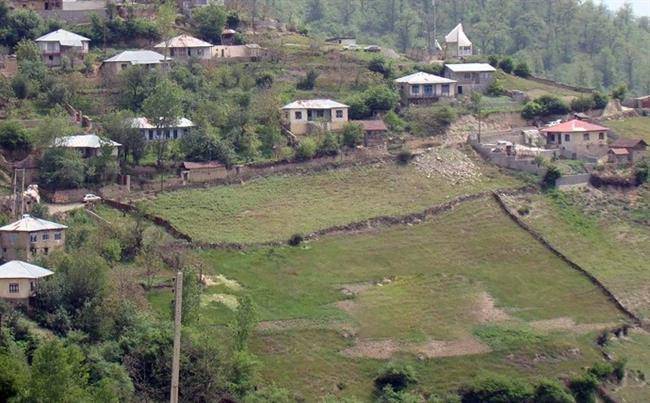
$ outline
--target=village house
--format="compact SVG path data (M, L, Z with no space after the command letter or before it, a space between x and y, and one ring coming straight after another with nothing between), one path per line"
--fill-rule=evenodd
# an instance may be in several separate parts
M18 260L12 260L0 266L0 298L14 302L18 302L27 303L30 297L34 296L37 289L38 284L41 279L54 274L52 271L35 265Z
M442 97L455 97L457 82L450 79L423 72L417 72L394 80L399 85L403 103L407 105L413 103L426 103L435 101Z
M62 9L62 0L23 0L9 0L9 9L28 9L36 11L43 10L58 10Z
M111 140L103 139L95 134L88 134L84 135L79 135L59 137L54 140L52 147L59 147L73 149L77 151L84 158L95 157L101 155L102 150L110 150L111 155L117 157L119 153L120 144Z
M89 52L89 47L90 39L74 33L60 29L41 36L35 40L39 47L45 64L50 67L61 66L63 57L69 58L71 64L82 63L84 56Z
M364 146L369 147L378 146L382 145L386 143L386 136L388 132L388 129L384 121L380 119L374 120L357 120L351 121L351 123L358 124L362 127L364 134Z
M264 49L257 44L247 44L245 45L217 45L212 47L212 57L216 59L232 59L253 60L257 60L263 56Z
M474 91L485 91L491 85L494 80L494 74L497 70L489 64L485 63L466 63L462 64L445 64L444 77L453 80L457 82L457 95L469 94Z
M186 118L179 118L176 123L170 126L159 128L151 123L147 118L143 117L133 118L131 122L131 127L139 129L140 133L147 141L162 140L175 140L181 138L190 132L190 131L197 126L190 120Z
M312 100L303 100L295 101L284 106L282 109L284 113L285 122L292 133L296 135L308 134L313 132L322 130L329 131L335 131L342 130L344 126L348 121L348 112L349 106L329 99L316 99Z
M25 214L21 219L13 223L0 227L0 246L2 249L2 259L6 261L19 259L29 261L40 255L46 255L52 251L63 249L65 242L65 230L67 226L38 218Z
M546 138L546 147L566 151L565 155L571 158L592 157L600 157L606 154L607 150L607 138L609 129L605 127L577 119L573 119L566 122L542 129L540 132Z
M183 162L181 169L181 177L184 182L205 182L213 180L226 178L228 175L228 170L224 165L217 161L211 161L207 162Z
M620 138L612 143L608 151L608 161L612 163L616 163L620 164L625 163L633 163L643 159L646 155L648 144L642 139L636 139Z
M357 43L356 38L351 36L343 36L339 37L334 37L326 39L326 42L340 45L345 46L356 45Z
M126 50L110 58L103 61L100 69L105 78L114 78L122 71L133 65L144 66L149 69L160 68L162 65L165 69L171 60L170 58L156 52L148 50Z
M203 59L210 59L212 55L212 49L213 45L207 42L188 35L180 35L163 42L155 45L155 48L175 60L188 60L192 58Z
M445 58L459 58L472 56L473 52L473 47L472 43L467 36L464 31L462 23L459 23L450 33L445 36Z

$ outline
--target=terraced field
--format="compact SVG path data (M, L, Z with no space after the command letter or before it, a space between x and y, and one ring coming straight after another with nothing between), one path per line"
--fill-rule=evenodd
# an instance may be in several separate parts
M264 383L287 387L309 401L328 395L351 396L368 399L372 391L372 380L381 366L392 360L409 362L417 369L420 379L417 390L424 393L443 392L457 387L483 371L497 371L508 375L533 378L569 375L602 358L594 344L596 331L623 323L624 317L595 286L552 254L504 215L491 197L463 204L422 224L411 226L400 226L348 235L330 236L296 247L262 248L246 252L210 251L198 252L212 280L205 293L199 330L222 338L225 323L232 318L232 297L246 293L255 301L260 321L252 341L252 348L263 364L261 368Z
M230 242L249 243L286 240L295 233L308 233L321 229L384 215L399 215L417 212L460 195L477 193L491 189L521 186L520 182L476 160L477 177L470 180L423 171L413 166L400 166L390 163L329 171L306 175L278 176L255 180L242 185L224 186L207 189L178 191L162 194L155 200L142 205L143 209L169 220L177 229L191 236L194 240L208 242Z

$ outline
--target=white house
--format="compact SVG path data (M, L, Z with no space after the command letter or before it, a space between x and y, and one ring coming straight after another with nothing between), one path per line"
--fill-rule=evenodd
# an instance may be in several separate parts
M155 48L166 54L168 56L177 60L187 60L191 58L206 59L210 59L212 55L212 44L186 34L173 37L169 41L165 41L155 45Z
M89 47L90 39L74 33L60 29L41 36L35 40L39 47L45 64L52 67L62 65L62 57L67 57L72 63L79 62L83 60L84 55L88 53Z
M186 118L179 118L176 123L170 126L159 129L146 118L144 117L133 118L131 122L131 126L140 130L141 135L148 141L161 140L173 140L181 138L190 132L196 125L190 120Z
M111 155L116 156L119 154L119 150L120 144L111 140L103 139L95 134L88 134L84 135L79 135L59 137L54 140L52 147L59 147L75 149L85 158L98 156L104 147L110 147L111 151Z
M445 53L446 58L454 58L467 57L473 55L473 47L472 43L467 36L464 31L462 23L459 23L449 34L445 36Z
M348 121L348 114L349 106L329 99L316 99L312 100L301 100L295 101L286 105L282 108L285 120L291 132L296 135L308 134L313 130L318 130L335 131L342 130L344 126Z
M408 104L413 103L419 103L435 101L441 97L454 97L456 94L456 89L457 81L423 72L417 72L394 80L399 85L404 103Z
M489 64L485 63L465 63L461 64L445 64L444 77L457 81L457 93L460 95L469 93L475 91L485 91L494 80L494 74L497 70Z
M601 157L607 153L608 149L607 143L609 128L578 119L575 119L539 130L545 138L547 148L558 149L565 151L567 157L574 158L581 158L585 156L596 157Z
M52 271L32 264L17 260L12 260L0 266L0 298L15 301L26 301L35 293L37 285L40 279L54 274Z
M111 78L117 76L121 71L126 69L131 66L136 65L144 66L148 68L158 68L167 66L172 59L159 53L149 50L126 50L110 58L103 61L101 67L102 74L107 78Z

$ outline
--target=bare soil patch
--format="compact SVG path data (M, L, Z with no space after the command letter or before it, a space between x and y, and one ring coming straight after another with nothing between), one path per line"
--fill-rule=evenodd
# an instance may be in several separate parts
M428 178L441 176L455 183L469 183L477 181L482 177L481 170L465 153L457 149L446 147L430 148L428 151L415 158L414 164L418 170L425 174Z
M476 319L479 323L504 322L511 319L510 315L502 309L495 306L495 300L486 292L482 292L477 299L477 306L475 311Z

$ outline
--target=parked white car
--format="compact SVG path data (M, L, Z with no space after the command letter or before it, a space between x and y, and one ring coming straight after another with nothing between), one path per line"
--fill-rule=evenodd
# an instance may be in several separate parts
M356 51L358 51L362 49L362 47L358 45L354 44L349 45L343 46L343 50Z
M88 203L100 201L102 200L101 197L94 194L87 194L83 197L83 201L84 203Z

